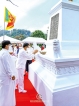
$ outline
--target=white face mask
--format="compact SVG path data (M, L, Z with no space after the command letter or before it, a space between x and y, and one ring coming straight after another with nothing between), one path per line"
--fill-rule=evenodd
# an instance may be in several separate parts
M10 44L9 49L8 51L12 53L13 52L12 45L11 46Z

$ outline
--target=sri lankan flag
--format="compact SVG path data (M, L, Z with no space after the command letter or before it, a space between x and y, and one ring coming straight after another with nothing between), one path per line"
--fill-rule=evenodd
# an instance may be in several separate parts
M5 29L8 30L14 27L14 25L16 17L13 15L12 15L10 11L5 7L4 18L4 22L7 22L7 25Z

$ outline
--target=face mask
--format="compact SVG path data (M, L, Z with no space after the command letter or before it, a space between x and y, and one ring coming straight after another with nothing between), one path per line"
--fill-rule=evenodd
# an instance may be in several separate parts
M13 52L12 45L10 45L9 48L8 52L9 51L11 54Z

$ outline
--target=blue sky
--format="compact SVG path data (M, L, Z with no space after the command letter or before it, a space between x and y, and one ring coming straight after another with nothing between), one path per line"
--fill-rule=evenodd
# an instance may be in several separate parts
M50 15L49 14L50 9L58 2L60 1L58 0L11 0L11 1L19 6L19 7L14 6L10 3L7 1L6 3L6 0L2 0L2 1L0 0L0 14L1 12L0 19L0 25L3 30L4 24L4 19L3 21L4 17L3 19L4 14L4 10L3 12L4 8L3 10L4 6L5 6L9 9L11 13L13 13L16 17L15 27L13 28L22 29L26 29L32 31L36 30L38 29L43 31L46 32L49 22ZM79 2L79 0L74 0L74 2ZM67 1L69 0L65 0Z
M26 17L27 18L23 17L23 21L24 20L26 25L25 26L25 27L24 26L21 21L21 23L18 23L20 27L22 25L24 28L30 29L32 31L36 29L40 29L45 31L45 29L48 30L46 28L49 22L49 19L50 15L48 13L54 4L56 4L56 2L60 1L58 0L45 0L44 2L36 6L29 11Z

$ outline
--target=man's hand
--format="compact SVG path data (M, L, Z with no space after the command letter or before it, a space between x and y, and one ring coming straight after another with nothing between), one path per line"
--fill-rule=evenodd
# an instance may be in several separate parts
M12 76L12 80L15 80L15 76Z
M34 49L33 54L35 54L39 51L37 50L35 50Z

